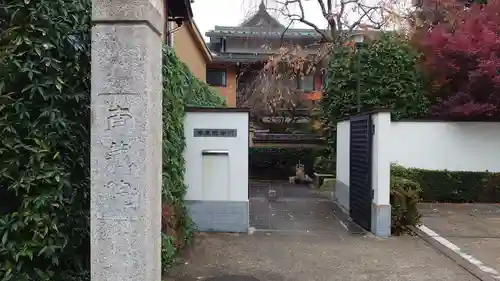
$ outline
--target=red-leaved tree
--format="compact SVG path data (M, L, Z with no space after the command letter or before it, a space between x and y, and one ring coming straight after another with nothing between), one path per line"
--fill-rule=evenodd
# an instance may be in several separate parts
M431 26L421 39L420 43L424 54L423 66L428 75L431 86L430 92L435 100L435 104L431 110L433 115L447 118L448 117L477 120L486 119L500 119L500 0L489 0L487 5L474 4L469 7L455 11L454 21L443 21Z

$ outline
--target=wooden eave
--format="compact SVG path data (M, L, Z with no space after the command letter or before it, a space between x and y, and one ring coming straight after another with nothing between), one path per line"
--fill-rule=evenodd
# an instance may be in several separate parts
M193 18L193 14L191 6L191 0L166 0L167 12L167 20L170 21L189 21Z

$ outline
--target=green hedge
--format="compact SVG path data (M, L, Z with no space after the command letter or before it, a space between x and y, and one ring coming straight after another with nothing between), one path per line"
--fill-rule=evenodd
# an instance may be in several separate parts
M393 165L391 169L391 175L403 177L410 179L420 184L422 190L421 195L423 201L430 202L465 203L480 202L500 202L500 173L478 172L462 172L440 171L429 170L409 168Z
M13 0L3 2L0 8L0 199L0 280L5 281L46 281L87 280L90 260L89 233L89 154L90 126L89 107L90 85L90 19L91 1L71 1L67 0L49 1L35 1Z
M403 177L391 176L390 191L391 215L391 233L396 236L411 233L411 228L409 227L420 225L421 215L418 208L418 204L420 201L420 194L421 190L419 184L412 180Z
M2 281L48 281L89 280L90 258L89 236L90 148L90 21L91 1L35 1L13 0L0 7L0 198L0 274ZM184 164L182 154L185 145L183 131L184 106L188 105L205 106L224 106L224 100L212 89L195 78L168 47L164 51L164 113L163 162L164 228L163 240L162 257L163 265L168 266L177 252L189 239L194 228L188 217L183 202L185 188L183 181Z
M184 196L186 192L184 181L185 162L183 156L183 152L185 148L185 143L183 126L186 106L217 107L225 107L225 100L213 89L193 76L189 70L176 56L171 48L165 47L163 54L163 131L163 197L162 250L162 264L165 270L172 264L179 250L189 242L193 234L194 226L188 215L184 202Z
M306 173L312 176L315 158L315 149L309 148L249 148L249 163L250 177L256 179L287 180L289 176L295 175L295 165L298 163L304 164L306 169Z

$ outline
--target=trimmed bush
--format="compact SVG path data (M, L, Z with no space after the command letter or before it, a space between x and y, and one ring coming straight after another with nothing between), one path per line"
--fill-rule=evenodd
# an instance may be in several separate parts
M391 179L390 193L391 211L391 233L396 236L405 234L411 232L410 227L420 225L421 216L418 208L418 204L420 201L420 194L421 190L419 185L417 182L401 177L392 176Z
M312 176L315 158L314 149L308 148L250 148L249 153L249 161L250 177L256 179L282 180L286 180L291 176L295 175L295 165L298 163L304 164L306 169L306 174Z
M326 90L320 102L322 114L322 122L324 126L324 135L328 144L328 152L327 157L334 163L336 155L336 125L341 120L357 114L357 84L359 75L361 94L360 92L361 111L364 112L380 108L393 108L392 119L397 120L425 116L429 106L429 101L425 94L422 76L417 66L419 62L420 54L408 42L406 38L398 35L383 34L380 38L368 43L360 50L356 52L352 46L336 46L331 53L325 85Z
M409 168L393 165L391 168L391 175L410 179L418 183L422 190L421 196L423 201L428 202L464 203L485 202L500 202L500 173L478 172L459 172L427 170L421 169Z

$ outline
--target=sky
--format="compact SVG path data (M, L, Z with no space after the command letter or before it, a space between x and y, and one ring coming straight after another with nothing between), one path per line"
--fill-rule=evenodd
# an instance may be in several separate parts
M257 11L261 0L194 0L192 7L194 20L200 31L204 35L208 31L214 28L215 25L228 26L237 26L247 18ZM305 14L307 19L322 28L326 28L327 24L323 17L316 1L304 1ZM282 24L287 25L288 21L273 10L281 6L272 0L264 0L267 5L269 13L279 20ZM306 25L298 23L291 26L294 28L310 28ZM205 40L209 40L205 36Z

